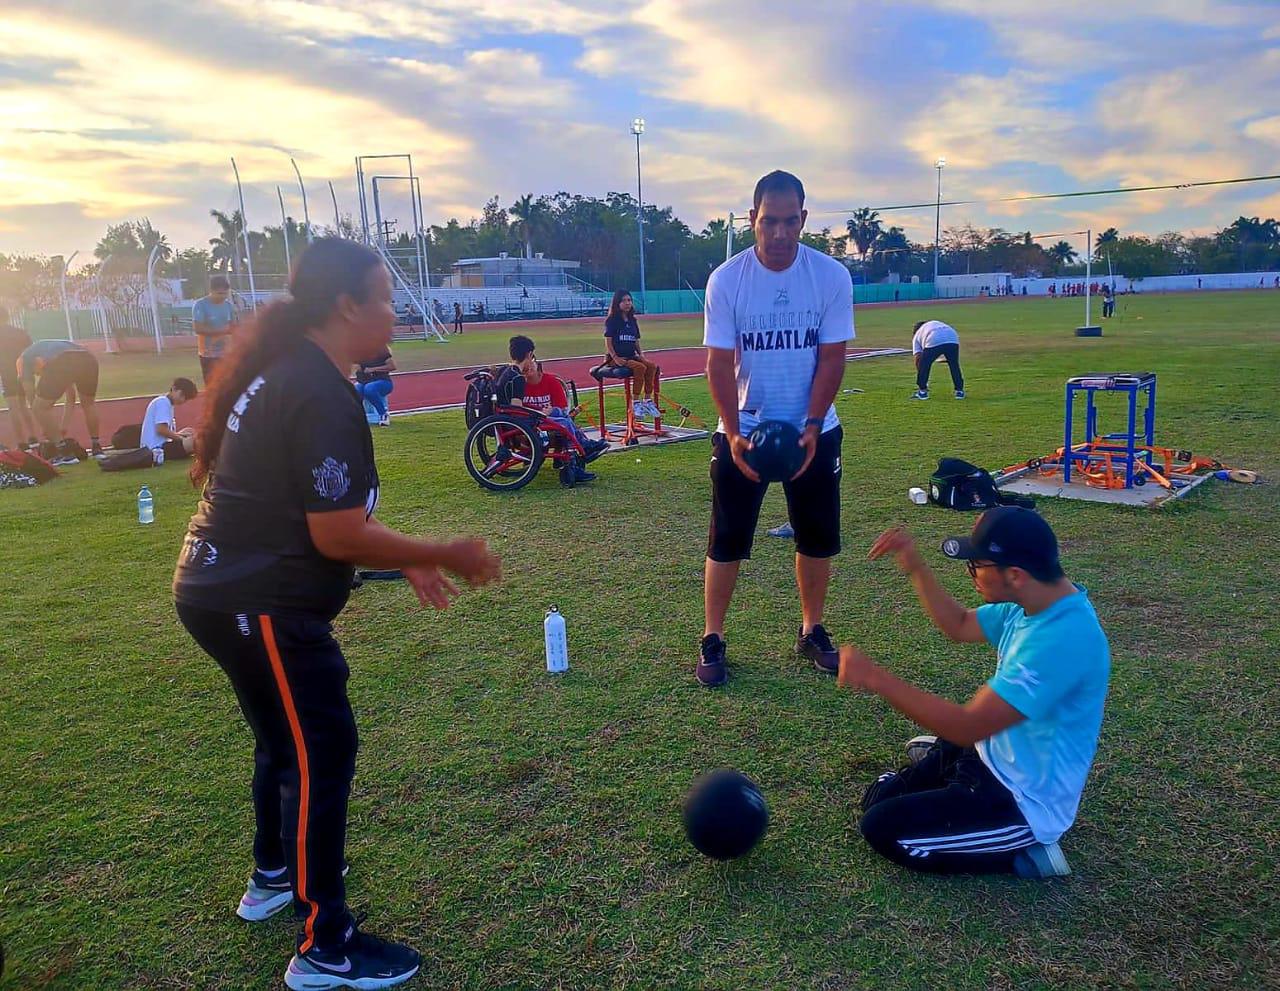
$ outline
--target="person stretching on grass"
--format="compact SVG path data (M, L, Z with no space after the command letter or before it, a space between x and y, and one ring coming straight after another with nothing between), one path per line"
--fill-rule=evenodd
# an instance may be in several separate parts
M841 646L838 685L875 694L937 736L917 737L907 745L909 765L870 784L862 800L861 833L876 852L908 869L937 873L1012 873L1029 879L1065 875L1071 872L1058 842L1074 821L1098 741L1110 671L1109 643L1084 589L1068 580L1060 566L1056 537L1047 523L1031 509L998 507L982 514L969 537L951 537L941 544L945 556L964 561L985 605L967 609L942 588L907 533L897 528L885 531L869 550L871 560L890 555L911 579L918 598L934 625L954 642L990 642L998 652L996 672L965 704L951 702L897 678L854 646Z

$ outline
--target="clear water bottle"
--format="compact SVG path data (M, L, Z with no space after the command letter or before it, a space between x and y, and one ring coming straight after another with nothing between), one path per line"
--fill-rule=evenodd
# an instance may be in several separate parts
M544 621L545 648L547 669L549 673L561 673L567 671L569 667L567 648L567 637L565 620L554 604L546 614Z
M138 494L137 502L138 508L138 520L140 524L150 524L154 522L154 509L153 498L148 486L143 485Z

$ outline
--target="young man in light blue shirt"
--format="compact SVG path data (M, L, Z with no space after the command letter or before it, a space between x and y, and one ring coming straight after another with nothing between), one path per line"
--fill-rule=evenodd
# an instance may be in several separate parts
M1014 873L1022 877L1050 877L1071 872L1057 841L1073 823L1097 745L1110 670L1109 644L1083 588L1068 581L1059 562L1057 541L1050 526L1033 510L1001 506L983 513L969 537L948 538L941 547L946 556L964 561L985 605L969 610L942 589L906 531L889 529L874 544L868 557L894 556L900 569L911 577L917 596L935 626L955 642L991 642L999 654L995 673L966 704L954 703L900 680L851 645L840 648L839 685L874 693L937 737L918 737L907 745L911 765L880 777L864 794L861 832L876 851L904 867L936 873Z
M210 293L193 304L192 312L193 330L197 337L198 355L203 381L207 385L215 367L224 354L234 329L235 319L235 310L230 298L230 282L226 276L215 275L209 281Z

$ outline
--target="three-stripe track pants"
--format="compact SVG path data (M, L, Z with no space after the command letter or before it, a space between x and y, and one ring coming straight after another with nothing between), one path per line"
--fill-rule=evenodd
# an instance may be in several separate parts
M253 856L258 867L267 871L287 866L294 894L295 912L301 924L298 951L342 945L349 923L342 875L348 799L355 766L357 732L346 689L350 669L326 621L219 612L178 604L178 616L197 643L228 675L255 740L252 792L256 821Z
M994 777L973 748L964 748L940 739L918 764L882 776L867 789L862 802L864 814L859 827L867 841L881 855L911 870L944 874L1011 873L1016 852L1037 842L1010 792Z

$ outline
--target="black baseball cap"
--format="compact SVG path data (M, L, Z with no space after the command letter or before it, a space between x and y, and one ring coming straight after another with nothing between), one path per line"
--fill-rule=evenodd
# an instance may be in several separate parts
M950 558L964 560L989 560L1002 567L1015 566L1034 572L1050 572L1059 569L1059 552L1056 537L1048 523L1034 510L1012 506L1003 506L986 510L976 522L970 536L948 537L941 545L942 553Z

